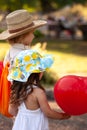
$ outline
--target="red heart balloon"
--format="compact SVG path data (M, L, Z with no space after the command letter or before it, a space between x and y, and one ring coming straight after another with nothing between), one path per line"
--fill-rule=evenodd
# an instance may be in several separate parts
M71 115L79 115L87 113L87 77L84 77L72 75L68 75L66 76L65 76L59 79L56 83L54 87L54 96L57 103L62 109L62 110Z

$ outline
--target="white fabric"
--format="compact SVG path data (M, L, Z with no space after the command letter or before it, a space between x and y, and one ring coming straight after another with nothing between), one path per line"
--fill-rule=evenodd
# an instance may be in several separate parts
M48 125L48 120L46 116L45 118L45 116L41 110L40 108L35 110L30 110L26 108L25 103L22 103L19 108L19 110L14 123L12 130L49 130Z
M17 43L13 45L12 45L10 49L7 53L4 59L3 65L5 66L7 62L10 62L11 65L16 55L20 52L24 50L28 50L29 48L29 46L25 46L25 45L21 43Z

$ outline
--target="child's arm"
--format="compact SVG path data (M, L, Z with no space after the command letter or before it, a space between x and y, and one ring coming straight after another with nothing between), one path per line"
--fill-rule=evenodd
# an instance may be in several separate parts
M46 95L44 91L43 90L39 90L37 93L37 96L39 104L41 109L48 118L57 119L66 119L70 118L70 115L66 113L60 113L54 110L52 110L48 103Z
M8 110L11 115L16 116L18 112L18 106L20 105L16 104L9 104L9 106Z

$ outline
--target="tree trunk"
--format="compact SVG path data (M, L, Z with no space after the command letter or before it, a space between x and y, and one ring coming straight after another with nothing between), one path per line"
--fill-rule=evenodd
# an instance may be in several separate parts
M39 0L41 5L42 11L44 13L50 12L55 10L55 9L52 5L50 0L49 1L47 0Z

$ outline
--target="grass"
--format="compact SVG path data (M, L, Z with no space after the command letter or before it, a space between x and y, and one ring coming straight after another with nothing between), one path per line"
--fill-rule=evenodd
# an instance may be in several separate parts
M0 42L0 60L1 62L4 58L4 57L8 50L10 46L8 43L6 43L2 42L1 44Z
M87 75L87 65L86 67L87 63L87 43L83 41L54 41L56 42L52 41L48 44L47 50L48 48L49 53L52 53L54 55L55 59L55 61L53 67L52 66L53 71L55 71L59 77L67 74L72 74L83 75Z
M54 40L50 40L46 42L48 43L47 46L47 52L52 54L53 55L55 60L53 65L51 69L53 71L57 74L58 77L60 77L67 74L73 74L82 75L86 76L87 74L87 42L81 41L66 41L60 40L62 41ZM9 48L10 47L9 44L5 43L0 43L0 60L3 60L4 57L6 52Z

